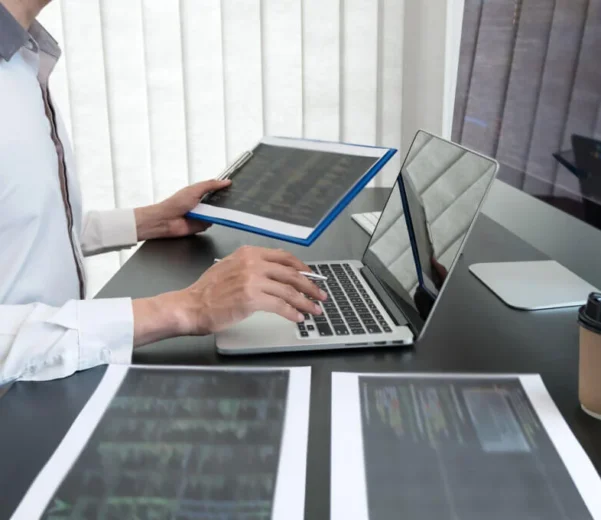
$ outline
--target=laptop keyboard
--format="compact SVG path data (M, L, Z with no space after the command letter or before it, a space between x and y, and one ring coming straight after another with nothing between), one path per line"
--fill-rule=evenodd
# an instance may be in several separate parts
M334 264L325 264L309 265L313 272L328 277L328 281L315 281L313 282L328 294L328 299L324 302L317 302L322 308L323 314L319 316L305 315L305 321L297 325L300 336L306 338L314 337L343 336L392 333L392 329L353 270L350 264L346 263Z

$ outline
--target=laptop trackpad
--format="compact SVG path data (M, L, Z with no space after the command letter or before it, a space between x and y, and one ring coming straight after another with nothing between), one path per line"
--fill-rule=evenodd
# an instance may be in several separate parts
M257 312L250 317L230 328L217 334L216 337L216 344L219 349L238 349L292 345L298 342L297 329L295 324L277 315L264 312Z

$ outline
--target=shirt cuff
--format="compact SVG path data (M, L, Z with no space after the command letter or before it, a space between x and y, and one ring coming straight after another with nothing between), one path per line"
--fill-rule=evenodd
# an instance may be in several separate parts
M130 364L132 359L134 327L132 302L130 298L114 298L106 299L78 301L79 359L78 371L104 363L115 364Z
M82 238L82 246L85 253L91 254L97 252L109 251L136 245L138 241L135 214L133 209L117 209L108 211L91 211L86 216L86 221Z

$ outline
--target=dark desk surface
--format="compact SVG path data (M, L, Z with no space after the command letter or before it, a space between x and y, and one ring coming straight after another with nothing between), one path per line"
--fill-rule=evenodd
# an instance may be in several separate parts
M528 313L511 310L498 300L468 272L468 266L474 262L542 259L546 256L483 214L477 224L429 329L414 350L391 349L343 351L230 358L215 354L213 337L169 340L135 351L134 363L292 365L312 367L311 418L307 469L306 518L321 519L329 516L330 404L331 371L427 371L540 373L558 407L597 468L601 472L601 424L579 410L577 394L578 334L575 309ZM17 383L0 403L0 519L9 517L32 480L54 450L102 376L104 368L100 367L64 380L47 383ZM276 241L227 229L215 227L205 236L180 240L148 242L136 253L105 287L98 297L146 296L187 286L209 266L215 257L223 257L245 243L276 247ZM277 247L286 247L305 260L328 260L360 258L367 242L367 235L349 219L350 212L378 210L385 201L386 190L365 190L310 249L277 243ZM577 249L565 254L579 255Z

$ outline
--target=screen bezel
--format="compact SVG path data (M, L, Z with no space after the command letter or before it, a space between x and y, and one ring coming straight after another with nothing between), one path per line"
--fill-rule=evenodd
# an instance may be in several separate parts
M394 192L395 184L398 184L406 224L419 286L436 299L426 319L418 318L419 312L412 306L412 313L406 311L402 296L395 294L389 284L385 281L387 277L374 262L369 261L369 248L380 221L376 226L362 257L362 262L381 285L383 289L406 317L417 341L422 337L432 320L433 316L467 242L498 173L499 163L494 159L471 149L443 138L437 135L420 129L414 137L404 159L396 180L391 189L382 210L382 216ZM425 284L418 253L417 243L414 232L402 174L411 150L420 135L424 135L447 142L467 152L489 161L494 167L493 174L468 228L453 260L449 268L448 273L438 293L434 294Z

